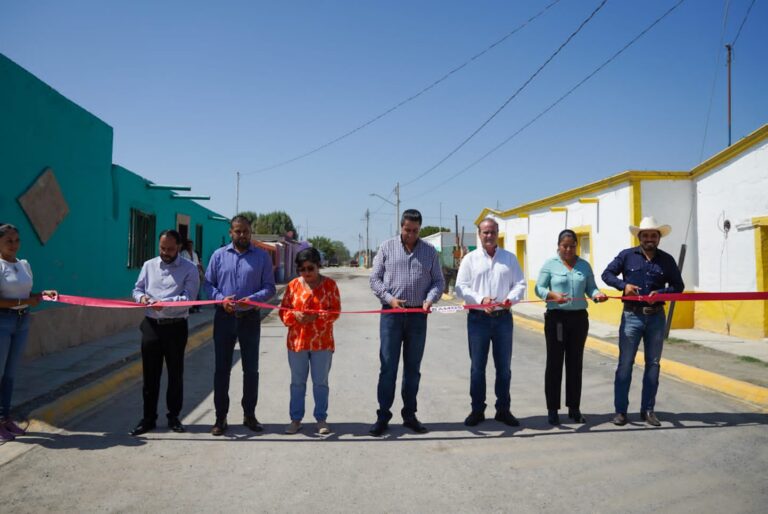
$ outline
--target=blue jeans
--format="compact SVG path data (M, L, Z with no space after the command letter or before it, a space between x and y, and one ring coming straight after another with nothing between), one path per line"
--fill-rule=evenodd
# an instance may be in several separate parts
M401 350L403 355L403 372L401 392L404 406L401 411L403 419L409 419L414 418L417 410L417 396L421 374L420 368L425 346L427 323L427 314L415 313L404 313L400 314L380 314L380 371L377 392L379 407L377 413L378 419L387 422L392 418L391 408L394 401L397 376Z
M314 416L317 421L325 421L327 417L329 390L328 379L332 360L333 352L329 350L296 352L288 350L288 359L291 376L289 413L291 421L302 421L305 411L305 400L307 379L311 369L314 403L315 401Z
M643 339L645 361L641 402L641 411L655 410L655 399L659 384L660 362L663 348L665 325L665 314L663 310L657 313L649 315L637 314L633 311L623 310L619 334L619 360L615 375L614 391L615 401L615 412L627 414L628 404L628 398L631 382L633 366L641 337Z
M29 314L19 315L15 313L0 313L0 371L2 375L0 382L0 417L9 417L13 390L14 380L19 363L23 354L24 347L28 336L30 323Z
M510 395L513 323L510 311L503 311L498 315L490 316L479 310L470 310L467 316L467 322L468 342L471 365L470 387L471 407L473 412L483 412L486 407L486 367L491 346L496 373L495 381L496 411L509 411L511 402Z
M246 417L254 416L258 397L259 373L260 314L257 310L246 316L238 318L225 312L222 308L216 307L213 332L215 355L214 401L217 420L226 418L229 408L229 394L230 377L235 343L239 340L242 367L243 371L243 385L242 408Z

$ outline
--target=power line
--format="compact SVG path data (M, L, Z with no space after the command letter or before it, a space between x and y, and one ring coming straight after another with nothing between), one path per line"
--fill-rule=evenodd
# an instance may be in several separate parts
M700 163L703 159L712 107L719 69L721 56L721 51L725 37L729 8L730 4L730 0L725 0L725 2L721 32L717 53L714 73L710 93L710 95L705 123L704 132L698 160Z
M500 113L518 94L524 90L527 86L562 50L603 7L607 2L607 0L602 0L595 10L584 20L581 23L575 31L568 36L568 37L532 75L487 119L457 146L435 164L411 180L402 185L407 186L421 179L445 162L472 139Z
M752 0L752 1L746 12L744 17L738 30L736 35L731 44L731 47L735 46L736 41L737 41L750 13L752 8L757 0Z
M674 5L615 53L560 97L511 135L476 160L447 179L428 190L413 197L407 199L407 201L420 197L441 187L471 169L504 146L550 111L598 73L640 39L648 32L681 5L686 0L680 0Z
M302 159L320 151L350 136L374 123L406 104L414 100L435 87L485 54L508 39L522 29L542 15L553 6L560 2L560 0L555 0L510 32L464 62L416 93L408 97L362 124L329 141L301 154L289 159L243 174L248 175L265 172Z

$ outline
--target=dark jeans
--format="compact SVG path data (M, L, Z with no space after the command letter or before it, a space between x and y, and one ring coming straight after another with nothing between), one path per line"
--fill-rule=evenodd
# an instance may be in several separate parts
M404 313L402 314L382 314L380 318L380 371L377 391L379 406L377 413L380 420L389 421L392 417L391 409L394 400L399 361L402 347L403 361L403 372L401 393L403 401L403 407L401 411L403 419L414 418L417 410L417 396L420 379L420 366L424 351L425 345L427 325L427 314L415 313Z
M468 342L471 365L470 385L471 407L473 412L484 412L486 407L486 369L489 353L492 344L492 353L496 372L495 383L496 402L495 406L497 411L509 411L511 402L510 395L513 324L511 312L501 310L499 314L489 315L480 310L469 310L467 317Z
M629 310L623 311L619 332L619 362L616 370L614 387L615 397L614 403L616 412L626 414L629 403L628 399L634 362L641 338L644 343L644 359L645 357L641 403L641 411L654 410L655 406L655 400L659 385L660 363L664 341L664 331L666 323L665 313L662 308L658 313L648 315L638 314Z
M259 370L260 322L260 314L258 309L250 311L240 317L227 314L222 308L216 307L213 332L215 353L214 401L217 420L226 418L229 408L229 393L230 377L235 343L239 340L242 367L243 371L243 389L242 404L244 416L254 416L258 398Z
M28 336L30 324L30 317L27 309L20 315L16 312L0 311L0 373L2 377L0 381L0 417L4 418L9 416L15 377L22 358Z
M559 410L561 402L561 390L563 366L565 360L566 380L566 406L572 409L580 409L580 401L582 385L582 373L584 348L589 327L588 312L584 309L571 311L565 310L548 310L545 315L545 334L547 354L545 376L545 391L547 410Z
M145 421L155 421L157 417L157 407L164 360L168 371L168 381L166 394L167 418L178 417L181 411L183 399L183 377L184 355L188 337L188 324L186 320L168 324L159 324L157 320L145 317L140 326L142 337L141 349L143 372L143 417Z

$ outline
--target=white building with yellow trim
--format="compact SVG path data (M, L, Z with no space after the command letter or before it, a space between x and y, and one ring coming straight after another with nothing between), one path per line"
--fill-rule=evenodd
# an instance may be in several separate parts
M502 211L485 208L475 221L488 217L496 219L500 227L500 245L517 255L528 281L528 294L532 296L538 272L545 260L555 254L557 234L564 228L573 229L578 235L579 255L592 265L600 287L609 294L617 294L598 278L609 262L623 249L638 244L628 231L629 224L637 225L644 216L653 216L658 220L673 227L672 234L662 239L660 247L678 259L684 242L687 249L682 273L688 292L768 291L768 124L689 171L627 171L590 184ZM696 328L755 339L768 337L768 301L735 301L731 302L677 302L673 318L673 328ZM621 306L617 300L590 306L590 316L600 321L618 323Z

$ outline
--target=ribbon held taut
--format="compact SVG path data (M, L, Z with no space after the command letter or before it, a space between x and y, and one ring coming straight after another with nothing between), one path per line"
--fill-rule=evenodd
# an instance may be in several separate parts
M685 301L753 301L768 300L768 292L725 292L721 293L707 292L695 292L693 293L669 293L639 296L608 296L609 299L648 303L672 301L678 302ZM145 308L149 306L128 300L104 299L60 294L53 298L44 297L44 301L50 301L88 307L113 308ZM384 309L339 311L305 310L302 312L313 313L356 314L385 314L418 313L425 312L420 308L401 308L399 309ZM502 307L502 303L484 305L476 304L435 306L431 308L431 312L438 313L453 313L471 309L483 309L491 307ZM205 305L217 305L225 302L220 300L192 300L190 301L156 302L151 306L162 307L189 307ZM266 303L245 300L239 303L261 308L280 310L297 310ZM525 300L517 303L548 303L544 300Z

